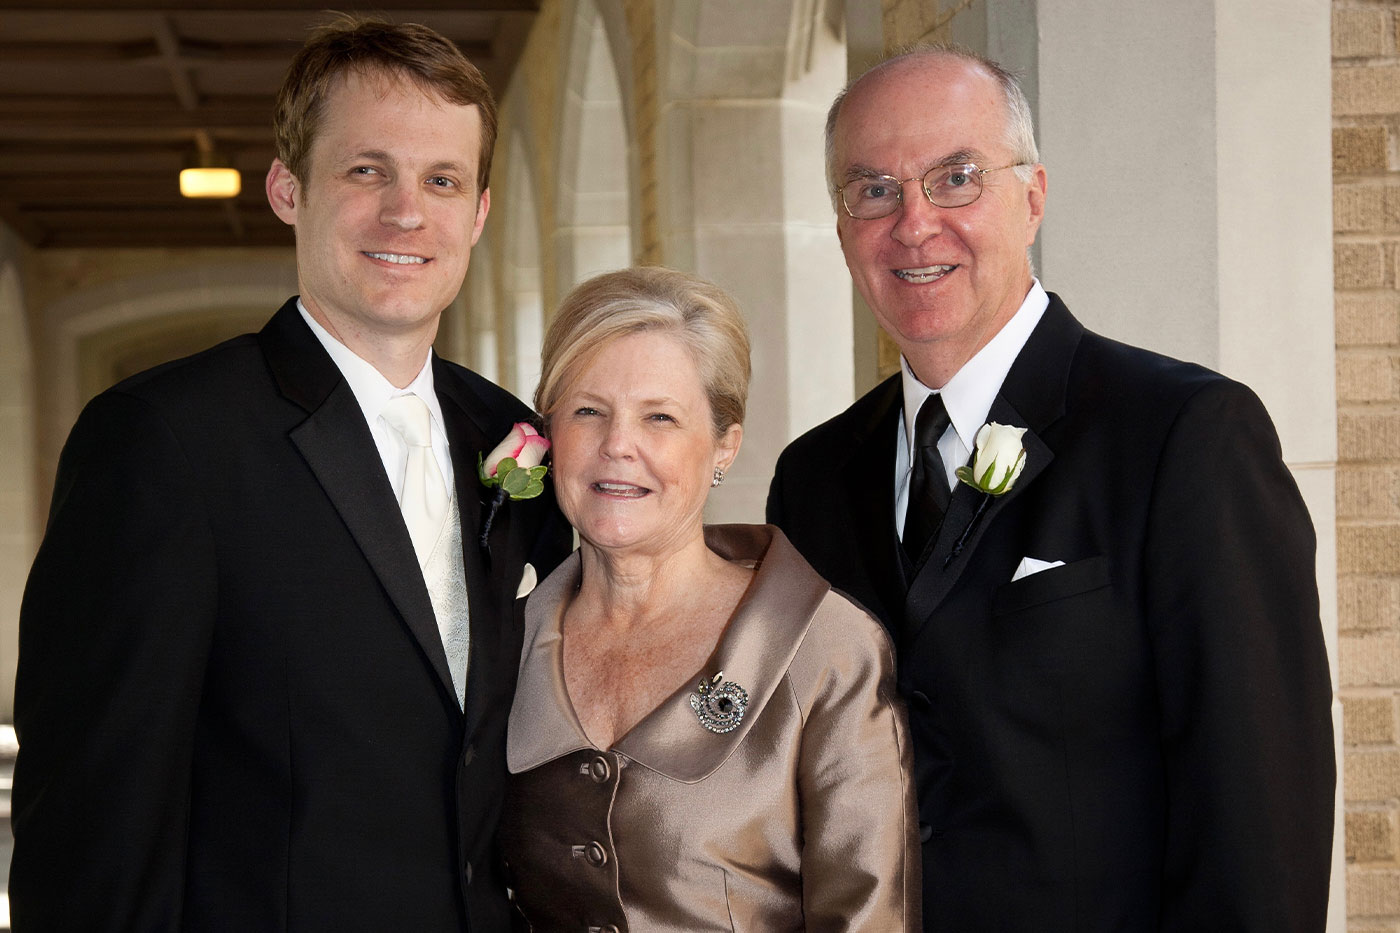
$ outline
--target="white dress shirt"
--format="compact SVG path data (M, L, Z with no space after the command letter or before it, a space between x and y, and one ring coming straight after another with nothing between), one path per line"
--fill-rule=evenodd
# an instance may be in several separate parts
M433 451L451 499L453 488L453 468L440 404L434 388L431 350L423 367L413 381L403 389L396 388L371 364L357 355L333 336L312 317L298 298L297 305L299 312L344 376L361 408L396 497L401 498L407 452L399 435L381 417L382 408L392 398L407 394L416 394L425 402L431 414L431 430Z
M939 390L934 390L918 380L901 354L901 367L904 417L899 421L895 465L895 517L897 530L902 539L908 504L915 419L924 400L936 391L941 394L951 422L938 444L939 453L945 466L949 488L954 489L956 467L969 463L977 433L986 421L991 407L1009 370L1048 306L1048 296L1038 280L1034 279L1031 287L1017 312L985 346L980 350Z

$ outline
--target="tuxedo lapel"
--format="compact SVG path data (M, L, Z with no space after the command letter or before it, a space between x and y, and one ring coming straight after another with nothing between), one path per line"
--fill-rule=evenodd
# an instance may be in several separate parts
M979 516L983 494L959 481L941 529L910 586L905 604L905 617L910 636L919 633L974 558L975 552L1002 512L1028 489L1053 460L1054 452L1040 437L1047 427L1063 415L1069 370L1083 329L1053 293L1049 305L1009 372L986 420L1028 429L1021 440L1026 451L1026 465L1011 490L990 500ZM967 534L960 550L956 545Z
M408 532L362 412L352 390L299 315L294 302L286 304L259 336L274 376L285 395L308 411L308 417L291 431L289 435L331 501L455 705L455 692L428 592Z
M887 612L875 612L882 619L895 619L904 601L905 586L901 564L903 557L894 520L895 507L894 490L895 452L898 419L902 411L902 390L896 377L888 382L888 397L880 400L865 434L857 437L842 472L844 486L850 493L850 506L853 519L849 532L854 539L851 550L862 561L873 588L885 605Z
M479 535L493 490L487 489L478 479L477 454L491 450L507 432L511 424L499 425L483 401L434 355L434 382L441 404L451 452L462 531L463 557L471 622L470 654L464 707L466 735L470 736L479 724L495 688L495 661L498 657L503 626L509 617L510 603L504 601L503 588L511 584L510 599L514 597L514 582L506 579L512 567L518 577L520 568L508 559L512 532L511 509L508 503L502 506L495 517L490 538L495 560L488 561L479 545Z

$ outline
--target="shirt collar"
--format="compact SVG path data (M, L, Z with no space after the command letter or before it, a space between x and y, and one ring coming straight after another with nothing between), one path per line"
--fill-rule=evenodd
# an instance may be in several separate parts
M973 450L976 435L985 422L991 407L1012 365L1048 306L1048 296L1038 279L1033 279L1032 285L1020 307L1010 320L939 390L953 427L967 452ZM920 406L935 391L919 381L901 354L900 361L904 406L905 436L912 448L916 416Z
M380 416L385 404L392 398L408 394L416 394L426 403L436 425L442 430L443 418L440 404L434 389L431 350L420 372L408 386L402 389L397 388L370 363L352 351L331 334L311 315L298 296L297 307L302 317L335 363L349 385L369 424L373 426Z

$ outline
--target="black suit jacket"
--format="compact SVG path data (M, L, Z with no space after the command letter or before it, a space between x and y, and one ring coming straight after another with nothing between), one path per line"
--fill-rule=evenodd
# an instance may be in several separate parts
M927 929L962 931L1322 930L1327 908L1334 787L1330 681L1319 619L1312 526L1262 404L1247 388L1207 370L1087 333L1053 294L1049 308L1013 364L988 420L1026 428L1027 466L1016 484L973 521L982 495L960 483L927 561L907 575L895 531L893 471L902 394L898 375L793 443L779 459L767 512L819 572L881 617L897 639L900 687L908 702L917 769ZM1017 566L1027 556L1065 564L1012 582ZM971 524L966 545L949 561L955 542Z
M132 378L95 399L79 418L61 458L49 524L26 590L21 614L16 726L21 744L14 781L14 854L10 890L15 930L505 930L510 924L493 841L505 777L504 732L518 665L521 633L510 625L514 595L527 560L544 576L568 552L569 536L550 494L504 505L492 531L489 562L475 542L487 494L476 478L476 452L491 449L528 410L509 394L461 367L434 359L434 378L448 432L463 531L472 638L464 714L457 706L429 597L392 490L353 392L289 300L262 332Z

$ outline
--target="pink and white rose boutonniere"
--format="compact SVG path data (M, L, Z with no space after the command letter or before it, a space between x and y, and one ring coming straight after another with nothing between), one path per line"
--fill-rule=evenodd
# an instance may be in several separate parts
M484 457L478 456L478 476L483 485L496 490L484 520L479 540L482 550L489 556L489 536L497 511L506 500L522 500L537 497L543 492L543 480L549 470L543 463L551 443L527 422L517 422L503 441Z
M528 499L539 495L543 490L543 478L549 469L541 464L551 445L531 424L520 422L515 424L502 442L483 458L479 458L479 475L481 482L489 488L499 487L512 499Z

